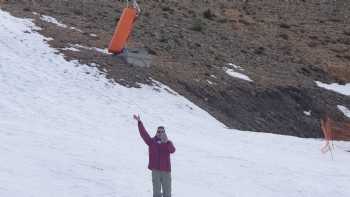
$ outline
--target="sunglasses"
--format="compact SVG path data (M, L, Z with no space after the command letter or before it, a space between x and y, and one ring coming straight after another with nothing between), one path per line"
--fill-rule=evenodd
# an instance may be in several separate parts
M165 130L157 130L157 133L165 133Z

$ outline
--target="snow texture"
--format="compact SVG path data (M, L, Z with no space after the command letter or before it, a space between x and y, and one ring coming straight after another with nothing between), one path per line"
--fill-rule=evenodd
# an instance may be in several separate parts
M335 149L333 161L330 156L319 151L322 141L314 139L304 139L293 137L228 129L207 113L180 95L174 95L164 89L171 89L159 83L156 87L143 85L139 89L123 87L107 79L95 66L81 65L76 61L66 61L58 51L49 47L43 36L32 30L36 28L30 20L16 18L0 10L0 184L0 196L9 197L132 197L152 197L151 175L147 168L148 150L138 133L136 123L132 118L132 113L140 113L143 121L150 134L153 136L158 125L165 125L169 137L174 143L177 149L172 159L173 196L230 197L250 197L254 196L267 197L308 197L312 196L323 197L335 196L340 197L349 197L350 173L349 169L350 157L349 153ZM345 146L350 146L345 142L335 142Z
M68 28L68 26L60 22L55 18L50 16L45 15L41 15L40 19L47 22L52 23L58 26L58 27L67 28ZM81 33L83 33L83 31L75 27L69 27L69 29L77 31ZM39 15L38 13L34 12L32 13L35 15Z
M77 31L81 33L83 33L83 31L75 27L70 27L71 30L73 30Z
M254 81L250 79L247 75L240 73L245 70L241 67L231 63L228 63L224 69L225 72L232 77L238 78L244 80L251 82L252 82Z
M79 52L80 50L73 47L68 47L61 49L64 50L68 50L76 52Z
M337 106L340 111L347 117L350 118L350 111L347 107L340 105Z
M108 51L108 49L102 49L94 47L88 47L78 44L73 44L75 45L70 45L75 48L80 48L88 50L93 50L99 52L99 53L110 54Z
M304 114L308 116L312 115L311 114L311 111L310 110L308 111L303 111Z
M45 15L43 15L39 18L42 20L47 22L52 23L58 26L63 28L67 28L68 26L64 24L57 21L58 20L53 17Z
M207 80L207 83L210 85L214 85L212 84L214 83L209 80Z
M347 95L345 96L350 96L350 83L343 85L341 85L336 83L328 84L317 81L316 82L317 86L330 90L334 91L340 94Z

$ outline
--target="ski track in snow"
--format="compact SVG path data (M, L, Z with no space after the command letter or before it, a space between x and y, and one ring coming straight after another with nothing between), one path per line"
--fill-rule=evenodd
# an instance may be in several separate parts
M136 122L132 118L132 114L139 112L149 133L153 135L158 125L165 125L169 137L175 144L177 151L172 157L173 196L229 197L238 196L294 197L311 196L326 197L330 196L345 197L349 196L350 173L349 168L350 154L336 149L333 161L329 155L320 154L321 140L307 139L260 133L256 133L227 129L207 113L182 97L171 94L166 91L154 91L153 87L144 85L140 89L126 88L110 81L94 67L82 65L75 61L68 62L45 42L45 38L32 30L34 26L30 20L15 18L0 10L0 156L0 196L66 197L70 196L79 197L128 197L132 196L145 197L152 195L150 172L146 169L148 156L146 146L138 134ZM343 146L350 146L348 142L335 142ZM160 89L171 89L161 84Z

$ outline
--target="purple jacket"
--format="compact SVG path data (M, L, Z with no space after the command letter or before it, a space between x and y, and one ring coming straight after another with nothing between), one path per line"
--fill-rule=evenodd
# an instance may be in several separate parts
M150 136L147 132L143 125L144 124L140 121L139 120L138 125L139 131L141 136L149 148L149 161L148 168L151 170L157 170L171 172L170 154L175 152L175 148L172 142L170 140L166 143L160 143L160 139L156 136L152 138Z

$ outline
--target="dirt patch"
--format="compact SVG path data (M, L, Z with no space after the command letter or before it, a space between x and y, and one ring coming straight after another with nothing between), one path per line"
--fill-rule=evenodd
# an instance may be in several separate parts
M350 82L350 58L349 60L349 64L347 65L328 65L327 68L328 73L330 73L330 75L336 79L339 83L344 84L347 82Z

